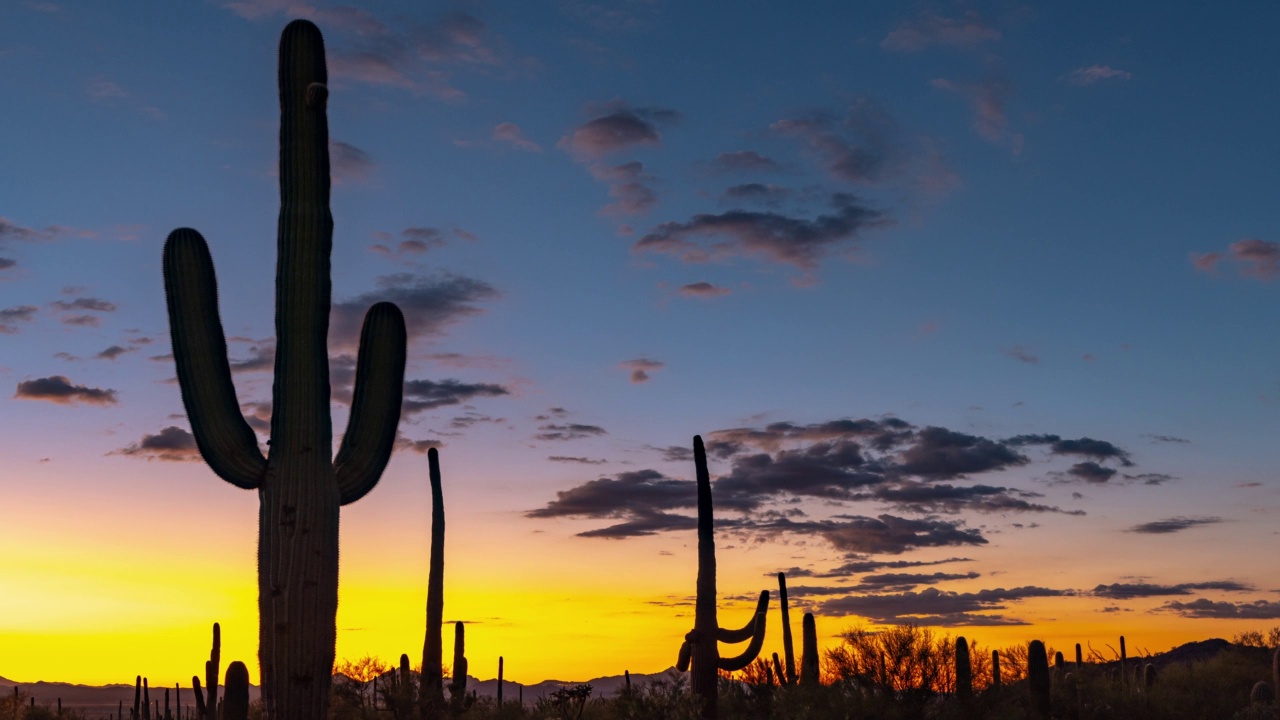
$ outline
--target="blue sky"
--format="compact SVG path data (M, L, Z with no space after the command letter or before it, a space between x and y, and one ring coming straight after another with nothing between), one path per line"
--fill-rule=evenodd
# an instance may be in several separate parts
M918 619L951 627L1057 624L1107 633L1109 613L1165 639L1204 637L1280 617L1267 558L1237 552L1272 540L1280 380L1275 276L1280 273L1276 204L1279 104L1274 5L956 3L760 4L731 13L696 2L368 4L251 0L173 4L13 2L0 9L0 89L5 97L0 149L0 380L6 383L1 481L12 502L54 502L67 514L171 512L196 493L215 518L243 515L246 500L208 474L194 453L168 353L159 250L170 229L194 226L208 239L220 279L222 311L245 413L268 418L272 321L277 123L274 57L280 29L295 16L315 20L327 37L334 169L334 368L352 348L349 326L374 300L396 299L408 315L411 341L402 443L381 486L344 525L344 553L361 554L360 530L421 522L426 446L436 444L459 475L454 527L505 540L512 565L560 567L577 554L623 562L682 556L681 566L646 569L656 603L691 592L691 462L677 451L697 434L720 439L726 526L736 528L721 586L789 568L817 575L858 558L931 562L965 554L976 574L876 591L849 575L795 599L840 624ZM896 592L916 602L933 586L953 600L997 588L1042 588L956 615L941 607L893 616L854 612ZM898 535L883 529L845 541L840 533L885 516L943 533ZM827 424L862 419L908 424L896 442ZM49 539L20 522L0 537L8 555ZM1161 587L1118 600L1095 587L1119 582ZM610 539L577 535L640 520L650 524ZM344 427L343 383L336 382L335 428ZM796 476L756 471L794 461ZM668 481L681 501L656 506ZM1103 563L1080 537L1113 554Z

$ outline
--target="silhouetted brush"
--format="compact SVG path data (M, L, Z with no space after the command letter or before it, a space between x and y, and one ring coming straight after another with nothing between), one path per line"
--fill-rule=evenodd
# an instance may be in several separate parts
M962 700L968 700L972 695L972 670L968 643L965 637L961 636L955 640L954 652L955 656L955 668L956 696Z
M813 613L805 613L802 619L802 660L800 674L800 683L806 685L818 685L820 681L819 666L820 660L816 632L816 623Z
M1032 640L1028 646L1027 667L1027 677L1032 707L1038 718L1046 718L1050 717L1050 677L1047 654L1043 642L1039 640Z
M780 608L782 624L782 638L784 651L786 675L779 678L780 684L794 684L796 680L796 672L792 633L789 621L789 605L784 572L778 572Z
M308 20L293 20L283 31L279 46L280 151L278 168L281 204L278 225L275 306L276 345L269 452L264 458L254 432L241 413L232 380L218 307L215 273L208 246L197 230L176 228L166 239L163 261L170 334L182 398L200 454L215 474L236 487L257 490L260 502L258 560L259 653L264 717L274 720L313 720L326 717L335 653L338 588L339 508L363 497L377 484L393 448L402 400L406 336L403 315L392 303L376 303L366 314L360 340L349 423L336 457L331 457L332 435L327 337L332 306L330 270L333 224L330 208L330 171L325 52L320 30ZM210 701L205 709L216 713L216 703Z
M428 452L429 480L432 500L431 531L428 584L426 608L426 624L419 694L419 704L421 720L438 720L444 711L443 682L443 654L442 643L445 518L442 494L442 482L437 448L430 448Z
M767 590L761 592L754 618L739 630L727 630L719 626L717 618L716 573L712 495L704 445L700 436L694 436L694 446L698 507L698 567L694 629L687 634L680 650L677 666L681 672L691 669L691 690L701 699L701 715L704 720L717 720L717 680L719 671L735 672L743 669L757 657L763 644L769 594ZM749 644L741 654L732 658L720 658L718 642L736 643L748 640Z
M240 661L233 661L228 665L225 677L225 685L222 706L221 720L247 720L249 707L249 675L246 665Z

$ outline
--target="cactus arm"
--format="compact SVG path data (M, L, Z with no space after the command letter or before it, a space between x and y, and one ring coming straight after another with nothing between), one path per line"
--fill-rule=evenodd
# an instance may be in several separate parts
M349 423L334 463L341 504L345 505L360 499L376 485L390 457L394 445L401 408L406 351L406 333L403 315L396 305L388 302L381 302L372 306L365 316L358 354L354 391Z
M692 651L692 642L686 641L681 645L676 666L680 672L687 672L689 668Z
M226 344L217 306L217 284L212 261L206 242L196 230L180 227L169 234L163 252L163 268L172 346L183 401L197 445L204 460L219 477L240 488L254 489L259 487L267 462L259 450L256 436L240 412L228 362Z
M717 641L725 643L737 643L745 641L753 636L757 622L756 616L767 611L769 600L769 590L763 590L760 595L756 610L751 619L745 626L737 630L718 628L717 633Z
M717 665L718 669L730 672L735 672L745 669L758 656L764 642L766 623L766 615L763 611L756 615L753 625L753 633L747 647L740 655L730 658L719 658Z

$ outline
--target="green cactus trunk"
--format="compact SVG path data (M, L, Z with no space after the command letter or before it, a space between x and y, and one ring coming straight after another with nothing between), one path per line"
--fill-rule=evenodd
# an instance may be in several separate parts
M419 698L421 720L438 720L444 712L443 679L443 649L442 642L445 518L442 494L442 483L438 452L434 447L428 450L429 476L432 500L431 531L428 586L426 609L426 624Z
M361 336L350 422L336 458L331 459L332 435L327 340L331 296L330 269L333 223L330 211L326 72L323 39L316 25L299 19L286 26L279 45L280 139L280 194L276 278L276 353L269 455L263 458L253 432L240 413L226 355L226 343L218 313L216 282L208 247L199 233L185 227L171 232L164 249L164 268L171 337L184 404L201 454L214 472L237 487L258 490L260 502L258 563L259 648L264 716L276 720L313 720L326 717L336 641L339 507L363 497L378 481L390 455L399 416L405 358L405 330L401 311L390 303L378 303L368 311Z

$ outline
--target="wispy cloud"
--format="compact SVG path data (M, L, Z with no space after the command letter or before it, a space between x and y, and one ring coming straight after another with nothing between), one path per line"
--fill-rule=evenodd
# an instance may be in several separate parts
M502 385L490 383L468 383L453 379L438 381L420 379L405 381L402 415L407 416L423 411L451 405L456 405L480 397L497 397L510 394L510 390Z
M971 49L983 44L1000 40L1002 33L982 20L976 12L970 11L958 17L948 17L930 12L924 12L903 22L887 34L880 44L882 49L901 52L917 52L935 46L964 49Z
M1023 346L1019 345L1014 345L1002 351L1005 355L1021 362L1029 364L1037 364L1041 361L1038 356Z
M472 233L457 227L447 230L440 228L423 226L421 227L409 227L400 231L399 235L402 239L392 248L394 237L390 232L375 232L375 237L382 241L369 247L372 251L388 257L399 256L404 257L424 254L432 249L446 246L452 238L473 242L479 239Z
M1248 619L1259 620L1280 618L1280 602L1263 600L1236 603L1224 601L1212 601L1203 597L1190 602L1170 601L1159 608L1188 618Z
M731 294L732 291L728 288L705 281L699 281L681 286L677 292L682 296L686 297L701 298L711 298L720 297Z
M600 210L601 215L636 215L648 212L657 202L658 198L652 187L655 178L645 172L643 162L633 161L617 165L592 165L590 171L596 179L609 184L609 195L615 200Z
M930 81L931 86L964 97L969 104L972 112L972 127L980 136L992 143L1008 145L1015 155L1020 154L1023 142L1023 135L1010 131L1006 105L1012 93L1012 87L1007 80L992 77L978 83L961 83L941 78Z
M82 385L77 385L65 376L55 375L33 380L19 382L14 397L20 399L41 400L59 404L72 404L113 405L118 402L116 390L95 388Z
M1105 65L1094 65L1077 68L1066 74L1063 79L1070 84L1078 86L1089 86L1104 81L1113 81L1122 82L1132 79L1132 73Z
M1007 589L1001 588L962 593L929 588L922 591L891 594L852 595L823 602L819 607L823 614L840 616L855 615L867 618L879 624L895 624L906 623L947 626L1022 625L1027 622L992 611L1008 610L1010 604L1033 598L1071 596L1073 591L1034 586L1025 586Z
M534 435L535 440L548 441L562 441L579 440L601 435L608 434L604 428L595 425L576 423L546 423L538 427L538 433Z
M505 122L496 126L492 133L492 138L497 141L505 143L525 151L538 153L542 152L542 147L536 143L528 139L519 125L511 122Z
M1129 528L1129 532L1144 534L1168 534L1202 526L1223 523L1224 519L1220 517L1184 517L1180 516L1139 524Z
M782 165L775 160L752 150L742 150L720 153L709 164L712 169L718 172L735 174L750 173L770 173L782 170Z
M620 363L620 367L630 372L630 383L637 384L648 382L651 378L650 373L658 371L665 367L665 363L660 361L647 358L638 358Z
M364 151L348 143L335 140L331 140L329 144L332 180L336 185L369 183L375 164L371 157Z
M122 455L154 460L181 462L199 461L201 459L197 445L193 435L185 429L174 426L169 426L154 434L144 434L141 441L107 454L112 455Z
M1189 595L1200 591L1213 590L1231 592L1247 592L1256 589L1251 585L1234 581L1209 581L1205 582L1171 584L1138 583L1125 583L1099 584L1091 591L1094 596L1116 599L1129 599L1168 596Z
M1229 244L1227 252L1190 253L1189 259L1196 269L1203 272L1213 272L1224 259L1229 257L1240 265L1240 275L1266 281L1274 279L1280 272L1280 242L1268 241L1255 238L1247 238Z
M331 316L330 339L334 348L354 348L358 341L364 314L373 303L386 300L396 303L404 313L407 331L411 340L440 334L446 327L467 317L483 312L477 303L497 297L499 292L485 281L446 273L434 276L424 276L402 273L382 277L377 280L378 289L345 301L334 303Z
M0 309L0 333L7 334L13 334L19 332L20 328L16 323L28 323L32 321L38 311L37 306L25 305Z

